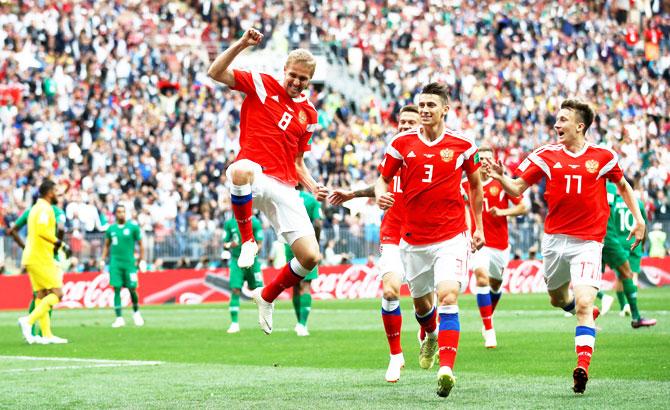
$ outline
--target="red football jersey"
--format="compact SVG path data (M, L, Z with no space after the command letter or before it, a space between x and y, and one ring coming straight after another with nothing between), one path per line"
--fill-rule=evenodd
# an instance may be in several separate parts
M507 249L509 245L508 222L506 216L495 216L490 213L490 209L494 207L501 209L507 209L510 201L516 205L520 203L522 199L521 197L514 197L509 195L504 191L500 182L492 179L482 182L483 188L483 206L482 219L486 246L489 247L503 250ZM471 227L471 232L474 232L474 223Z
M400 241L400 235L401 227L404 211L404 202L402 194L400 170L393 177L389 187L389 192L393 193L394 199L394 205L385 212L381 223L380 232L380 244L391 244L398 245ZM378 167L379 172L383 174L383 170L385 161L384 159Z
M546 177L546 188L544 196L548 204L548 213L545 223L545 232L551 234L565 234L585 240L602 241L605 235L610 210L608 205L606 193L606 179L619 183L624 174L618 164L618 155L608 148L587 143L579 153L572 153L566 150L562 144L546 145L534 151L518 167L517 172L529 185L537 183L541 178Z
M459 132L447 129L442 136L431 142L423 136L419 128L399 134L393 139L387 148L382 176L387 182L402 168L400 186L403 192L405 209L401 231L401 238L411 245L422 245L445 241L467 230L464 203L461 193L460 182L463 170L470 174L476 171L480 166L477 148L473 141Z
M317 126L317 112L305 95L292 99L278 81L269 75L255 72L233 70L235 77L235 89L246 94L241 110L240 129L240 151L236 159L248 159L261 165L264 173L290 185L296 185L298 181L295 165L295 159L299 153L308 151L311 137Z

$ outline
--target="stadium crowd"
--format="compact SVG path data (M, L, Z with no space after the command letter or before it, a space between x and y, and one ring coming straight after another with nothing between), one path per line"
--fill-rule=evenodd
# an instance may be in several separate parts
M368 85L380 92L363 101L351 101L329 86L313 88L311 97L319 113L320 130L314 135L309 162L319 179L331 187L349 186L357 181L374 182L386 141L393 135L395 114L430 80L450 84L452 102L447 125L475 136L479 144L492 145L509 170L513 170L530 150L553 139L554 115L563 97L578 95L593 103L598 116L589 134L593 142L607 144L619 152L623 169L645 203L650 221L669 221L670 134L670 13L659 9L659 1L613 1L595 5L585 2L499 1L391 2L345 1L301 4L275 1L125 1L46 1L0 2L0 229L8 227L31 203L40 180L50 175L69 187L62 204L75 247L84 234L103 230L117 203L123 203L156 244L176 233L190 233L180 249L196 249L205 241L215 248L231 206L223 170L236 157L241 96L213 83L205 76L211 58L252 25L267 33L264 46L278 38L288 39L288 47L325 45ZM374 242L382 214L371 200L354 215L346 209L326 206L325 228L343 229ZM541 221L545 208L540 187L531 192L531 220Z

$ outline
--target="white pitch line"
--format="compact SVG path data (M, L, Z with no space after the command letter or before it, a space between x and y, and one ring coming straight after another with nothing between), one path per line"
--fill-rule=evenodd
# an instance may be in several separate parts
M77 358L55 357L20 356L6 356L0 355L0 359L13 360L36 361L53 361L72 362L93 363L135 366L150 365L159 365L164 363L159 361L122 360L98 359Z
M17 369L0 370L0 373L9 373L32 372L44 371L77 369L98 368L125 367L141 366L146 365L152 365L154 364L136 363L131 364L125 363L100 363L102 364L97 364L78 366L64 366L42 367L35 368Z

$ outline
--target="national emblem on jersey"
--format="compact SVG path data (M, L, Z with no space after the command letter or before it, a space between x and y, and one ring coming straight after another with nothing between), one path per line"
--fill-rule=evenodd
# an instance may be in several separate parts
M307 120L307 116L304 111L300 111L299 115L299 119L300 123L305 124L306 124Z
M594 173L598 170L599 164L599 162L595 160L588 160L587 162L586 160L585 166L588 172L590 173Z
M490 194L495 197L496 196L497 196L500 191L498 187L496 186L494 186L490 188Z
M442 161L446 162L450 162L453 159L454 153L452 150L448 149L443 149L445 150L440 151L440 154Z

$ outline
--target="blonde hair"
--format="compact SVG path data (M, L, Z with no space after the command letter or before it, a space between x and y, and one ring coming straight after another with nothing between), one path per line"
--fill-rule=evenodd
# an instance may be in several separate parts
M292 64L301 64L305 66L310 69L312 75L314 74L316 66L316 61L314 57L311 52L305 49L295 49L288 54L287 60L285 66L287 67Z

